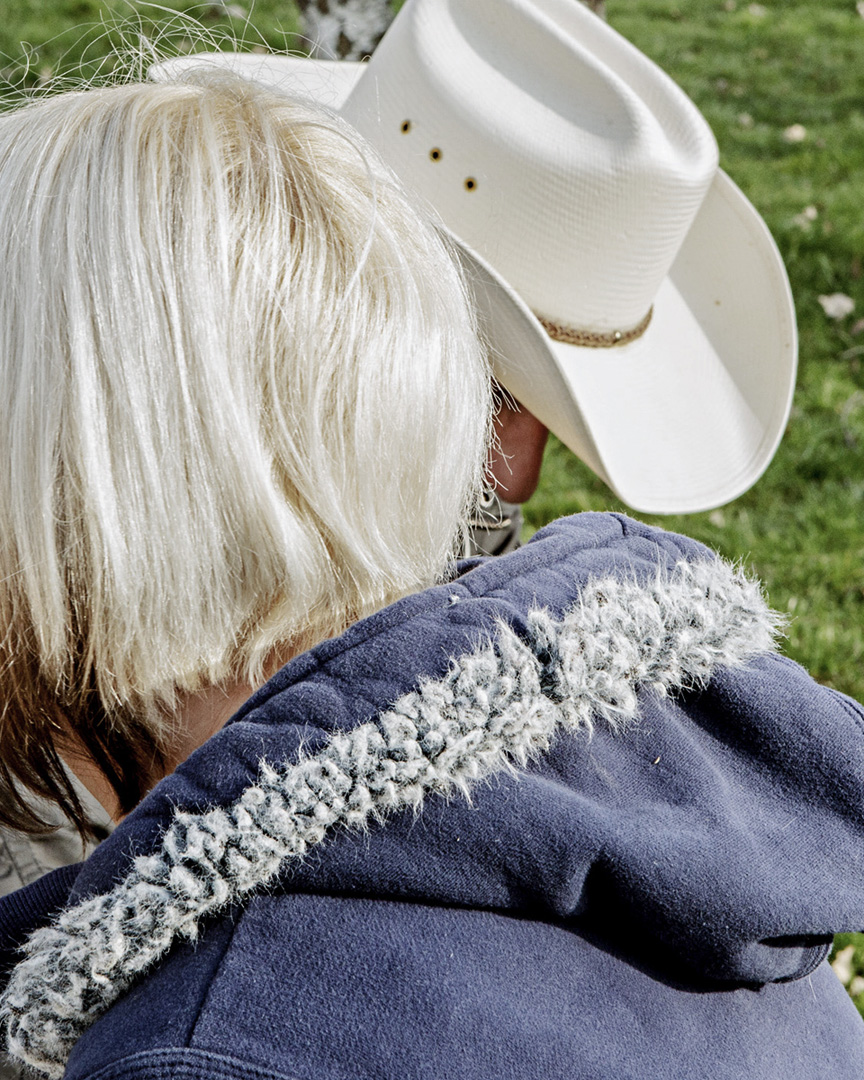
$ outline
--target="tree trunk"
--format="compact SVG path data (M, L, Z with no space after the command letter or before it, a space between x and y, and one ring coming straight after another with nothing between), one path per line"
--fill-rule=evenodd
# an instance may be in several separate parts
M324 59L338 59L359 60L371 55L394 16L389 0L297 0L301 15L303 32L312 56Z
M297 0L303 23L303 33L312 55L321 58L359 60L371 55L394 16L390 0ZM605 19L605 0L582 0L593 11Z

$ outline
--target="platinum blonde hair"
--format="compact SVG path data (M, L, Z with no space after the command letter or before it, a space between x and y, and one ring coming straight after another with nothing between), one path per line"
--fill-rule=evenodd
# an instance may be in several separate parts
M489 375L460 272L442 235L352 129L325 112L226 74L198 73L168 84L136 84L61 94L0 117L0 534L0 613L4 627L4 723L9 729L39 684L68 717L79 707L117 728L121 716L147 717L148 732L158 739L176 693L242 675L257 682L265 659L281 644L305 647L440 576L451 556L482 474L490 411Z

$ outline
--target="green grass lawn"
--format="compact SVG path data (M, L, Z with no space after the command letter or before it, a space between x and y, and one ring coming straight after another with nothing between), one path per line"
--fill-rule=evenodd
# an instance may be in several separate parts
M139 56L145 65L155 49L161 53L183 52L206 44L211 48L294 50L302 49L296 8L290 0L218 0L212 3L177 0L141 3L130 0L17 0L12 11L5 11L0 27L0 91L37 87L48 81L83 75L90 79L110 76L117 67L126 70Z
M764 215L786 260L798 309L801 340L799 383L790 427L773 464L753 490L720 511L651 520L697 537L733 559L744 559L764 580L774 606L791 614L787 653L807 666L820 680L864 700L864 532L861 527L864 480L864 24L853 0L764 0L760 5L737 0L607 0L610 22L674 76L702 110L719 138L722 164ZM253 9L246 0L201 5L169 0L158 6L107 0L18 0L0 24L0 76L16 85L33 86L81 66L90 74L112 67L111 50L124 40L137 48L136 32L110 28L135 10L148 40L170 37L175 49L190 48L192 20L202 23L216 46L236 40L247 47L298 48L296 12L289 0L258 0ZM530 530L557 516L587 509L623 508L575 457L553 440L548 450L540 489L525 509ZM837 322L826 317L817 297L838 291L855 300L855 311ZM849 979L864 979L864 937L845 936L840 944L853 947ZM783 133L800 124L796 142ZM864 1012L864 991L856 999Z

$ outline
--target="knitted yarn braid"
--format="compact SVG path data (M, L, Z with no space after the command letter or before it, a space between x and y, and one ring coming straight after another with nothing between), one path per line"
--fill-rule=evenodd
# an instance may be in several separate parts
M428 794L468 793L473 784L495 772L523 764L548 745L558 725L588 732L598 720L617 727L637 716L639 690L667 693L704 686L718 667L738 666L773 649L780 620L766 605L758 585L720 560L682 564L648 584L605 578L588 585L562 620L538 610L529 615L527 641L502 622L493 640L454 661L446 677L424 682L372 722L333 736L320 752L279 768L262 762L259 779L233 805L199 814L177 812L156 853L137 858L127 878L108 893L77 904L30 938L26 957L14 971L1 1005L11 1054L51 1077L60 1077L74 1043L134 981L165 955L177 939L195 939L201 922L273 881L290 860L299 859L335 827L360 828L402 807L418 807Z

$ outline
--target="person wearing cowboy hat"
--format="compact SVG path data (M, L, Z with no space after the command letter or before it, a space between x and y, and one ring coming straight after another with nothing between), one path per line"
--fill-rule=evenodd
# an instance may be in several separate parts
M175 71L205 63L228 66L252 78L308 97L336 111L372 142L389 166L440 214L472 275L496 377L508 393L597 473L628 506L645 513L691 513L723 505L751 487L770 463L789 417L796 370L797 336L793 303L782 259L759 213L718 165L717 144L704 119L680 88L631 44L572 0L483 0L460 5L420 3L394 22L368 64L229 53L181 58L165 65Z
M7 824L39 828L28 788L88 823L63 770L69 767L117 825L84 863L60 869L0 901L3 1031L12 1057L45 1075L73 1080L599 1080L855 1079L864 1055L864 1025L826 960L834 932L864 927L864 709L816 682L776 650L780 621L754 582L696 542L608 513L554 521L511 555L452 561L488 461L491 368L501 385L639 503L710 503L762 468L787 405L795 343L782 270L755 213L717 167L697 113L645 59L569 0L412 0L346 98L339 69L296 61L302 97L218 70L160 71L161 81L49 98L0 119L0 281L5 469L0 476L3 741L0 810ZM464 222L440 200L443 229L396 175L450 164ZM779 339L772 353L760 322L725 330L719 309L744 317L742 282ZM576 135L589 162L576 205L568 178L581 157L560 144ZM506 175L509 214L495 193L495 168L513 151L522 168ZM595 409L618 408L624 447L613 448ZM511 279L536 242L538 283Z
M473 273L496 378L522 411L553 432L631 508L648 513L688 513L714 508L736 498L754 484L774 456L790 412L797 361L797 333L792 298L782 259L761 217L719 166L716 142L703 117L678 87L636 48L571 1L425 5L393 24L369 64L225 53L209 58L270 85L305 95L338 112L370 140L391 167L437 210ZM203 62L200 56L169 62L174 70ZM515 505L503 475L496 495ZM483 549L506 542L500 532Z

